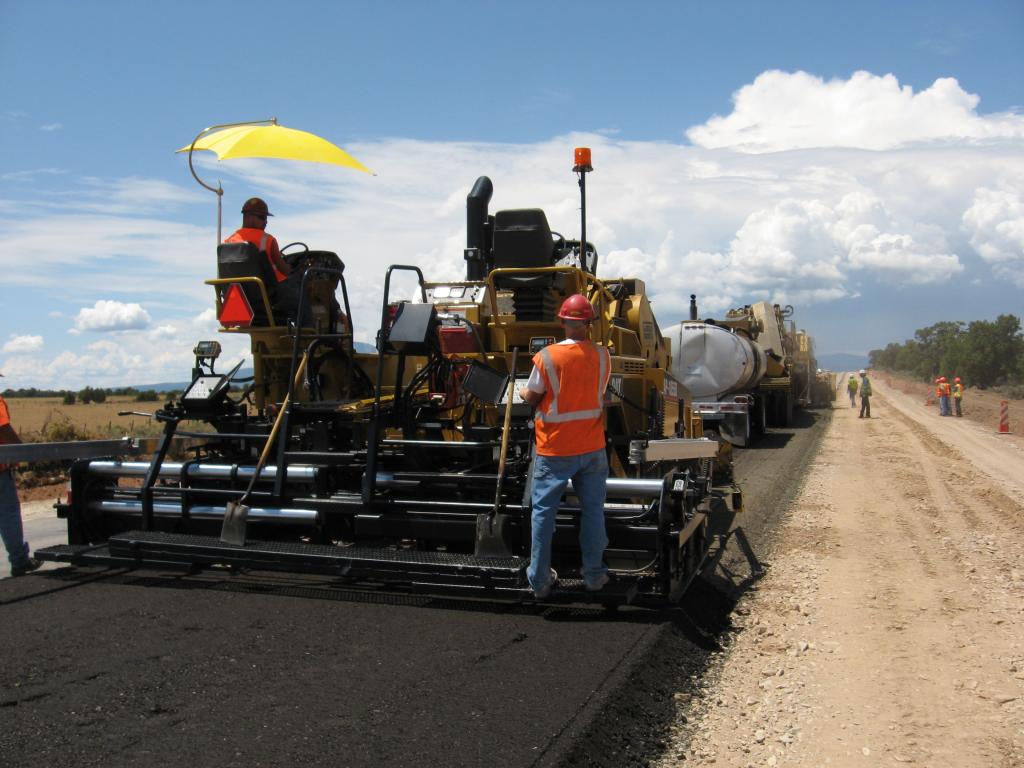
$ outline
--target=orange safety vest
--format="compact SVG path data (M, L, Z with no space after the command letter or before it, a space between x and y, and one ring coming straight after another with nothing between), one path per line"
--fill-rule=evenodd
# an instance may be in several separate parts
M936 386L936 391L935 393L937 398L942 396L943 394L943 386L941 383L937 383Z
M248 242L256 246L260 252L265 253L278 283L284 280L288 277L279 271L270 255L272 251L279 249L275 238L261 229L249 227L242 227L225 240L226 243Z
M10 424L10 419L7 405L3 397L0 397L0 427L2 427ZM0 472L4 472L8 470L11 465L4 464L0 464Z
M951 395L951 388L949 383L946 382L941 385L942 387L942 394L948 397Z
M535 355L533 361L545 384L544 396L538 406L534 419L537 453L546 456L576 456L605 448L603 400L611 371L611 361L608 349L587 341L577 343L548 345Z

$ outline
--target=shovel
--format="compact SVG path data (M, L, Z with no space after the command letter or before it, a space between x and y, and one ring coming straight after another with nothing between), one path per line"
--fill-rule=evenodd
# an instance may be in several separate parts
M513 403L515 383L515 377L518 349L513 348L501 441L494 507L487 513L478 513L476 525L475 556L480 557L506 557L510 554L505 544L503 534L508 521L508 515L502 512L502 493Z
M278 412L270 433L264 446L252 477L246 490L241 498L236 501L227 502L220 538L222 542L241 546L245 545L247 525L247 519L250 508L246 504L258 480L278 434L284 416L289 406L290 394L285 397ZM300 380L304 373L308 358L308 354L303 357L296 374L296 383Z

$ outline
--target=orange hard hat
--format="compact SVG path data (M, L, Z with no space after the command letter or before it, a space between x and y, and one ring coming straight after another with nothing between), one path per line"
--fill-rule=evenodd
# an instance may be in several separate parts
M575 294L568 297L562 304L558 314L559 319L581 321L591 321L595 319L595 311L589 300L583 294Z
M947 381L946 377L942 376L939 379L940 382L944 383Z

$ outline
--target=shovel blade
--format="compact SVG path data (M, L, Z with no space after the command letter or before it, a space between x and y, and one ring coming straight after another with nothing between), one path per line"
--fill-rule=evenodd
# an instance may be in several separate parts
M245 542L249 507L239 502L232 501L227 503L225 515L223 520L220 541L239 546L244 546Z
M504 533L509 519L507 514L486 512L478 514L476 522L476 533L474 554L478 557L508 557L512 555L504 541Z

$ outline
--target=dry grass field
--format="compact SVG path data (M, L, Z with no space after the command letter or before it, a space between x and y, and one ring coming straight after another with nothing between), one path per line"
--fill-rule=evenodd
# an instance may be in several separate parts
M55 441L78 439L120 438L124 436L150 436L159 434L161 428L159 424L143 416L118 416L119 411L153 412L163 402L137 402L130 396L117 397L111 396L103 403L64 405L60 397L48 398L7 398L12 424L24 442Z

